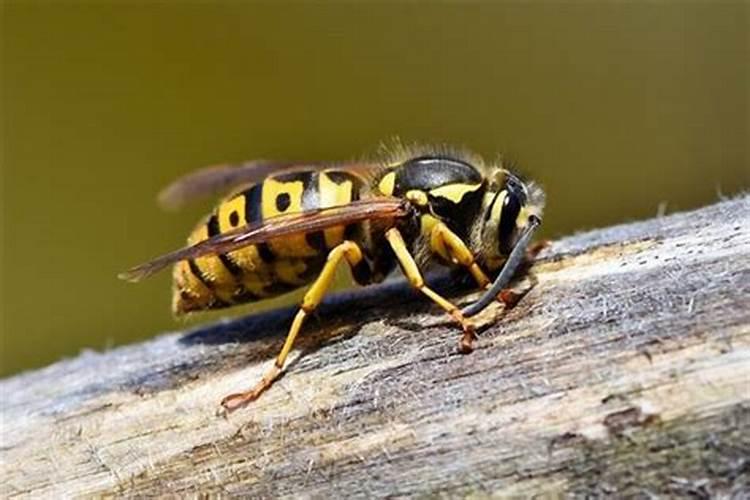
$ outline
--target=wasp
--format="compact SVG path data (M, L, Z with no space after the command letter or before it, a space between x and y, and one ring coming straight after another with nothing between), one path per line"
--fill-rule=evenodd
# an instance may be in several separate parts
M441 147L398 146L376 160L338 164L298 164L261 161L204 168L176 180L159 195L162 205L174 208L194 199L221 192L230 192L206 219L200 222L188 237L188 246L135 267L119 275L124 280L137 281L173 264L173 310L176 315L258 301L309 285L274 364L253 388L223 398L222 405L230 411L258 398L279 377L305 319L318 307L332 282L337 266L346 262L356 283L364 285L380 282L398 266L413 287L444 310L463 331L458 348L470 353L476 330L470 318L500 296L525 258L530 239L541 222L545 194L535 183L523 180L500 161L489 163L473 153ZM476 302L462 310L426 284L421 270L433 264L465 269L484 292Z

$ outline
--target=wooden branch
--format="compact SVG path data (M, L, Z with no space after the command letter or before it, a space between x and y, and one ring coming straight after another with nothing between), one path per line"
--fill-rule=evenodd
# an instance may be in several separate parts
M714 495L747 492L750 487L750 201L749 195L695 211L581 234L554 242L533 268L539 284L511 311L494 304L477 319L484 331L473 354L457 355L458 331L443 314L398 284L335 300L318 321L310 321L288 373L253 405L227 416L216 416L219 398L257 381L280 347L292 309L252 316L101 353L93 352L0 382L2 401L1 496L59 497L100 495L215 494L345 496L535 494L632 495ZM476 294L456 299L466 304Z

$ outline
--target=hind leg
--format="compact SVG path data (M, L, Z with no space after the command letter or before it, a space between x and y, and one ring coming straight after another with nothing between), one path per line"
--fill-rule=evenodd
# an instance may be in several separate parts
M345 241L330 251L326 262L318 277L305 294L300 308L295 316L283 346L272 366L255 386L246 391L228 395L221 402L222 406L230 411L240 407L258 398L265 390L269 388L282 372L287 357L292 348L305 319L309 314L317 308L329 287L335 275L335 271L339 263L345 259L352 269L363 260L363 253L357 244L350 241Z

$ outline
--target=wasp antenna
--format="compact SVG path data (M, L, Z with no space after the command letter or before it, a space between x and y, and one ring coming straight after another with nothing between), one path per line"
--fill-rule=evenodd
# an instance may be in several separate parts
M485 309L508 284L524 259L526 249L534 233L541 223L541 219L535 215L531 215L528 220L528 224L519 238L499 274L490 288L474 303L463 309L462 312L465 317L470 317L475 315Z

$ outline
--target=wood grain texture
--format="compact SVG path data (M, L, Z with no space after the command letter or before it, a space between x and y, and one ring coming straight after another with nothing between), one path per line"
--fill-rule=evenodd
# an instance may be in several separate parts
M306 328L287 374L255 404L227 416L216 416L219 398L255 382L280 347L293 310L287 309L157 337L152 341L103 352L92 352L2 381L1 497L182 494L195 493L266 496L393 496L435 493L484 496L494 494L744 495L750 488L750 199L744 196L695 211L585 233L555 241L532 268L539 282L515 308L507 311L495 304L477 318L484 331L472 355L457 355L458 330L441 313L398 283L335 299ZM463 305L477 294L455 297Z

